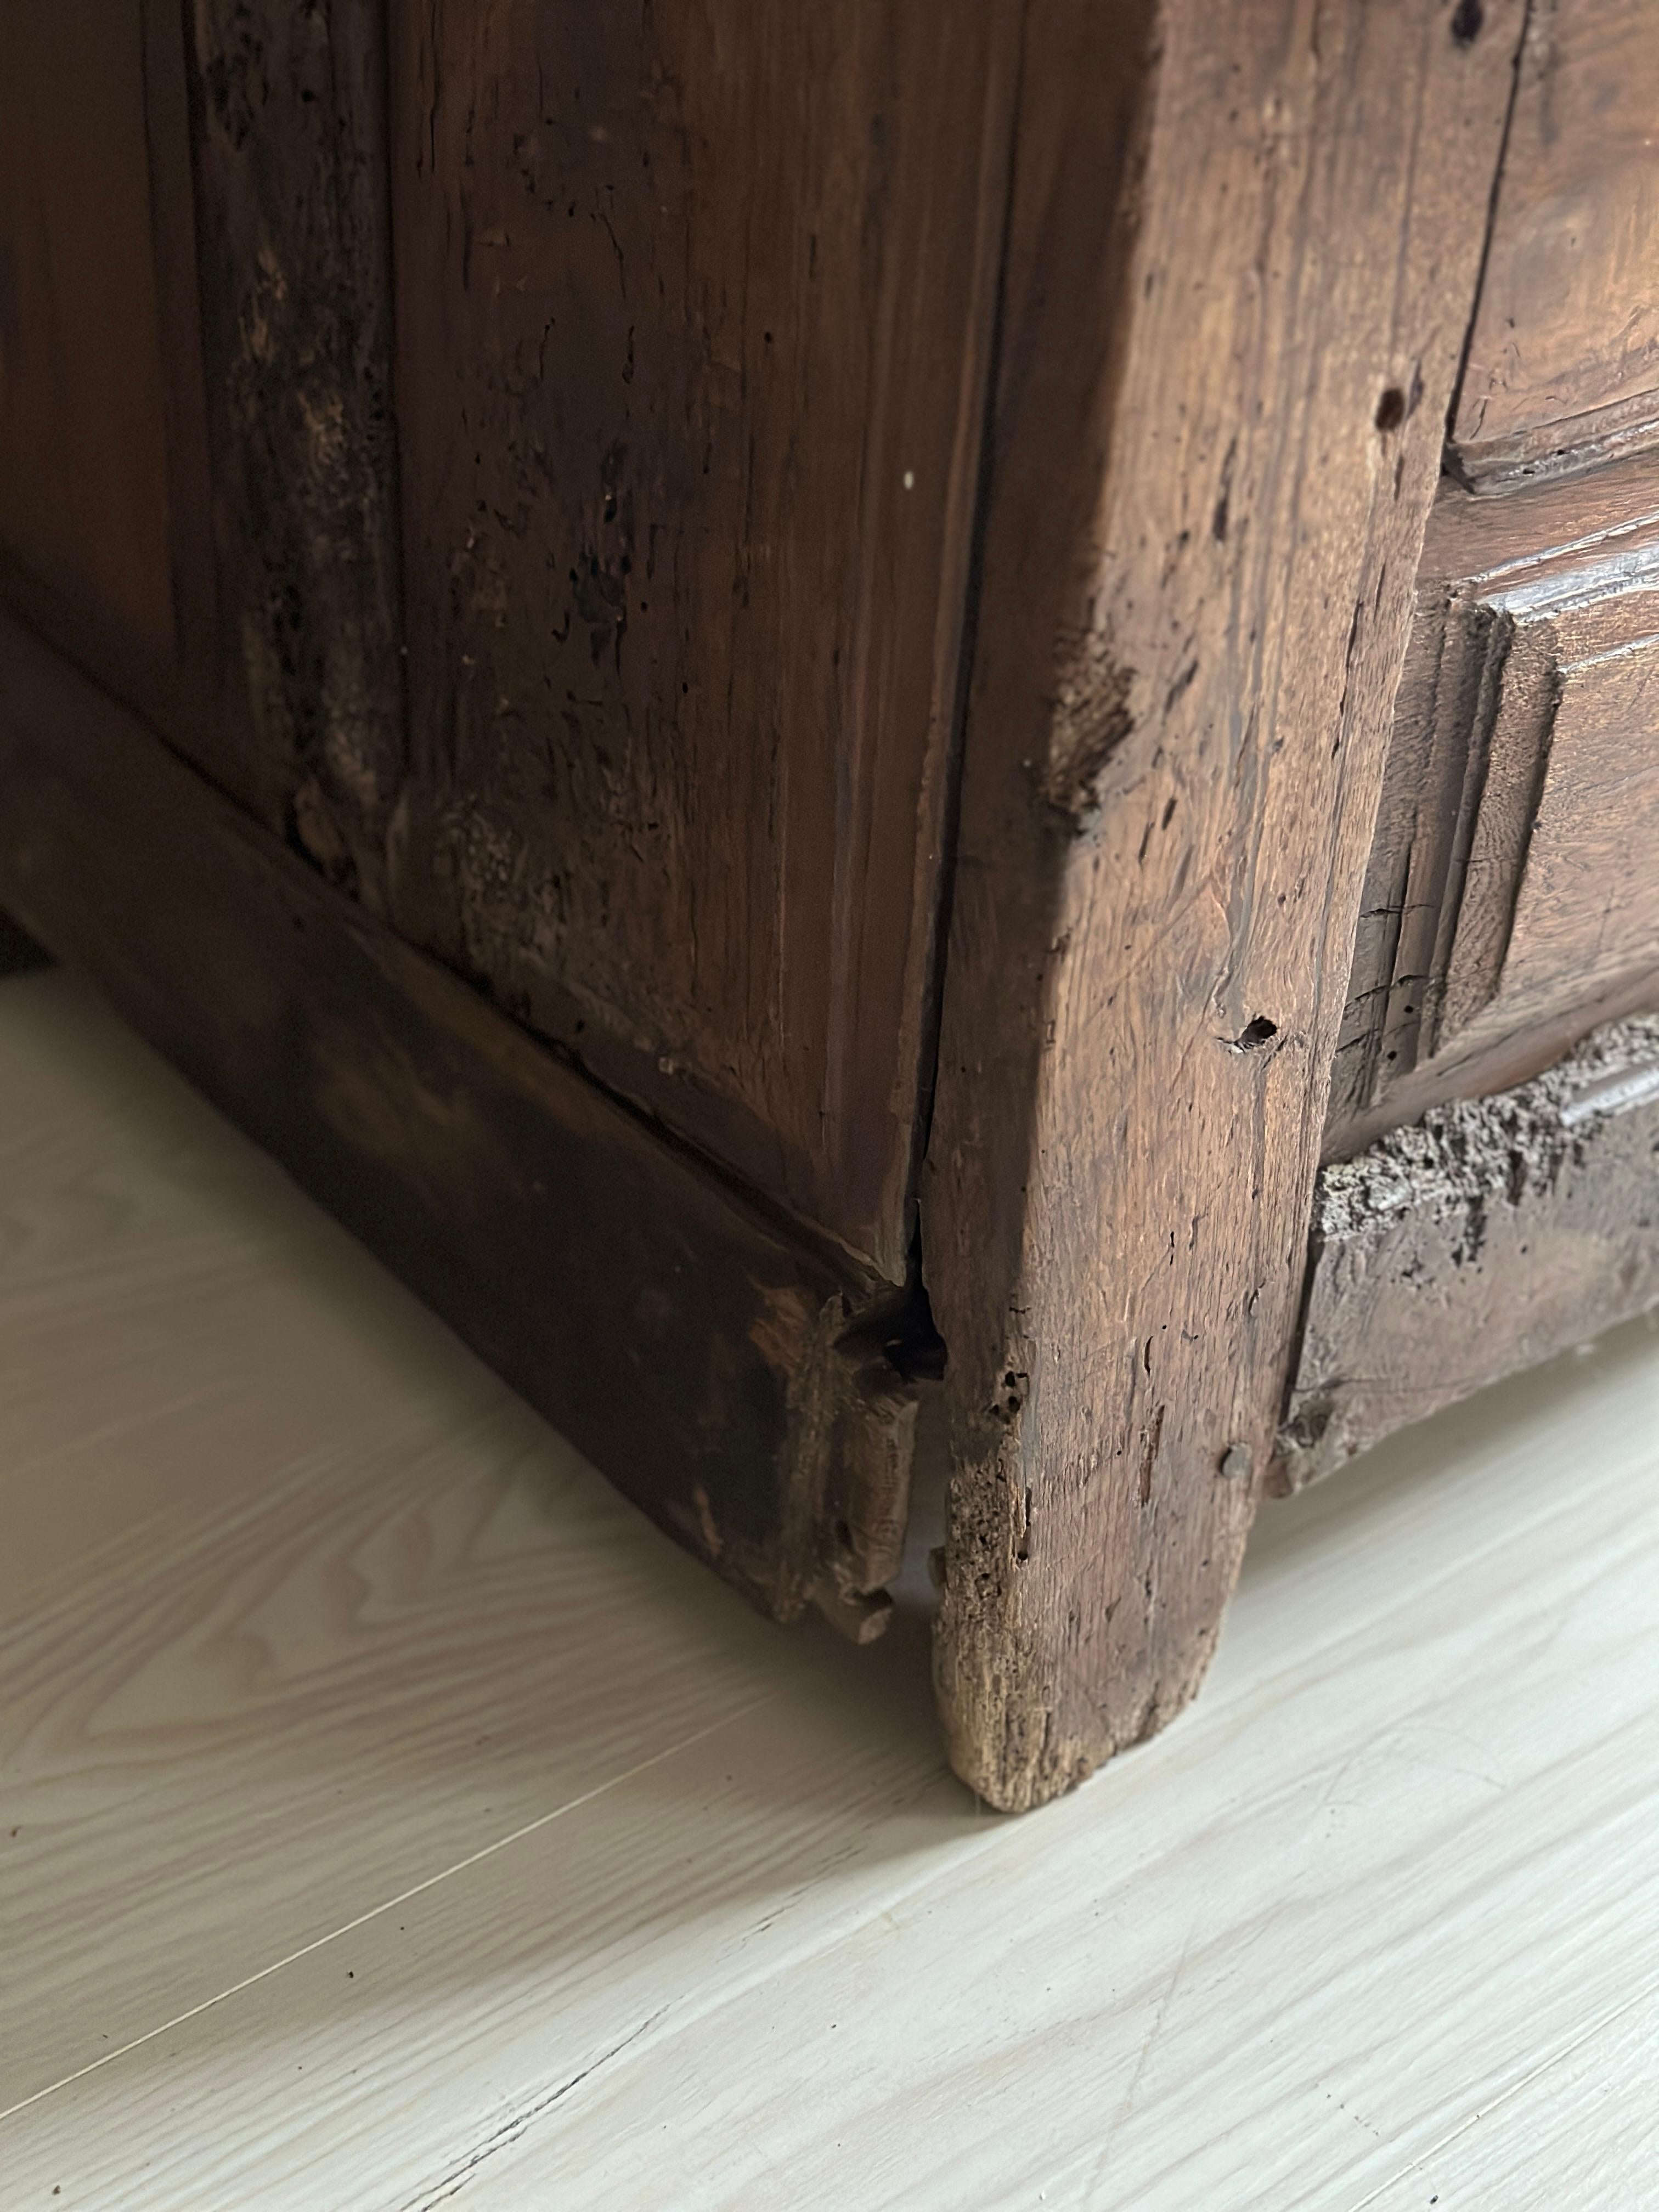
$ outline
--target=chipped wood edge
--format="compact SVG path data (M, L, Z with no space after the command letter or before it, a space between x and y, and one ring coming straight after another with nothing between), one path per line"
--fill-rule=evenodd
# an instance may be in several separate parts
M1259 0L1219 15L1189 0L1100 10L1036 0L1028 23L979 626L969 714L938 1095L922 1201L927 1281L947 1344L955 1465L935 1665L954 1764L973 1788L1009 1810L1042 1802L1169 1719L1194 1691L1212 1654L1272 1446L1291 1337L1332 1052L1444 416L1477 283L1481 228L1512 82L1522 8L1494 4L1473 46L1450 38L1445 9Z
M1440 1106L1348 1161L1324 1169L1316 1187L1304 1319L1270 1486L1285 1495L1328 1474L1384 1437L1518 1368L1540 1361L1659 1303L1659 1014L1605 1025L1544 1075L1502 1094Z

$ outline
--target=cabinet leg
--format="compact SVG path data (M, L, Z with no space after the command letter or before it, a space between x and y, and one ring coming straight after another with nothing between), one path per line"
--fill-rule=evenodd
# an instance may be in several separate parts
M1036 0L1028 10L1006 255L933 1122L921 1195L924 1265L948 1357L955 1457L937 1672L955 1763L985 1798L1012 1809L1042 1802L1169 1718L1192 1693L1213 1650L1271 1448L1297 1307L1329 1072L1441 434L1468 319L1522 20L1521 0L1489 0L1473 40L1452 38L1440 0L1248 0L1099 6Z

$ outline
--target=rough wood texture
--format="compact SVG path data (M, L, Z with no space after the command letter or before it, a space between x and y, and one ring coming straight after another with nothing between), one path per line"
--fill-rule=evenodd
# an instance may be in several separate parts
M1652 245L1659 223L1659 165L1654 159L1655 118L1659 113L1659 42L1650 0L1533 0L1479 308L1451 428L1450 460L1468 483L1492 490L1535 474L1577 466L1659 437L1659 273Z
M928 1045L944 816L992 318L1018 10L931 0L768 0L729 16L690 0L641 7L393 0L398 381L408 518L414 772L393 860L397 924L624 1092L897 1280L909 1260L914 1152Z
M1291 1489L1327 1474L1394 1429L1659 1302L1659 1016L1602 1028L1545 1076L1504 1095L1442 1106L1352 1160L1324 1169L1316 1194L1304 1325L1274 1472L1275 1487Z
M377 909L385 904L386 836L404 768L404 729L395 429L390 387L392 301L384 7L361 0L189 0L190 82L201 295L225 657L246 696L246 716L222 717L192 749L204 765L334 880Z
M657 1519L763 1606L786 1618L823 1581L856 1634L872 1625L862 1597L896 1565L892 1524L902 1524L909 1398L880 1352L884 1313L871 1283L795 1244L294 858L10 618L0 617L0 896L48 947L94 972L125 1013Z
M957 1769L997 1805L1032 1804L1165 1721L1191 1693L1211 1653L1273 1437L1300 1273L1328 1067L1443 422L1471 305L1522 16L1518 5L1489 5L1471 39L1468 9L1303 0L1103 8L1038 0L1027 21L980 639L965 741L961 836L923 1227L929 1282L950 1353L956 1456L938 1671Z
M1443 485L1419 570L1417 617L1400 695L1333 1083L1325 1154L1340 1158L1442 1099L1504 1087L1546 1066L1600 1021L1653 999L1659 982L1659 881L1641 857L1659 843L1659 763L1653 747L1659 687L1659 462L1646 457L1494 503Z

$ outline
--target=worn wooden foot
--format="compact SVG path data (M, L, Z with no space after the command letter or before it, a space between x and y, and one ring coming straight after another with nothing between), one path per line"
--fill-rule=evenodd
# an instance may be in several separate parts
M937 1104L922 1200L927 1274L946 1344L956 1459L937 1649L939 1686L957 1771L998 1807L1040 1803L1169 1718L1194 1692L1213 1649L1272 1445L1299 1295L1319 1134L1415 567L1480 256L1521 27L1521 0L1455 11L1440 0L1251 0L1097 8L1040 0L1030 9L1007 253L976 653L967 721Z

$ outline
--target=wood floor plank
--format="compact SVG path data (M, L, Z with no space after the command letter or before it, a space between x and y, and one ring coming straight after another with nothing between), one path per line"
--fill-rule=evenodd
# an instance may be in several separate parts
M1651 1623L1659 1591L1659 1351L1645 1334L1443 1419L1352 1478L1268 1516L1206 1697L1182 1725L1048 1812L1012 1823L975 1815L931 1759L927 1717L902 1648L864 1656L874 1671L802 1665L768 1703L32 2106L0 2129L0 2154L21 2189L108 2209L474 2204L486 2207L1011 2206L1329 2209L1358 2202L1659 1969L1659 1771Z
M1659 1990L1649 1990L1608 2021L1546 2063L1516 2091L1493 2106L1474 2112L1455 2136L1351 2212L1478 2212L1489 2206L1507 2212L1561 2212L1567 2207L1644 2208L1659 2194Z
M793 1971L701 2018L691 2033L629 2046L484 2169L473 2204L878 2205L1134 2207L1137 2212L1327 2212L1346 2206L1659 1971L1659 1670L1651 1628L1659 1593L1659 1360L1646 1344L1624 1376L1468 1465L1375 1467L1308 1546L1272 1530L1241 1595L1220 1672L1190 1725L1050 1814L1001 1832L993 1850L939 1869ZM1627 2166L1647 2123L1628 2107L1605 2114L1611 2141L1593 2152L1610 2172ZM1645 2197L1557 2197L1634 2209Z
M0 1957L4 1959L0 2106L27 2098L466 1857L775 1692L775 1634L670 1547L374 1263L71 982L58 975L0 986Z
M1264 1514L1206 1696L1177 1727L1045 1812L1009 1822L980 1812L943 1770L915 1626L868 1651L769 1630L643 1524L373 1266L60 978L0 986L0 1509L32 1528L25 1571L0 1565L0 2051L18 2108L0 2122L3 2203L55 2212L420 2212L452 2200L490 2212L1084 2207L1100 2212L1302 2212L1641 2205L1652 2163L1659 1904L1659 1340L1640 1326L1401 1437L1347 1476Z
M317 1208L295 1205L294 1188L264 1154L229 1137L221 1119L82 987L58 971L0 988L0 1496L7 1540L0 1553L0 1606L10 1620L37 1577L76 1572L84 1540L111 1538L175 1499L198 1517L201 1498L259 1492L272 1471L378 1406L407 1395L410 1375L429 1373L408 1320L389 1334L375 1318L386 1307L376 1270ZM65 1545L66 1516L73 1515L82 1541ZM160 1431L155 1449L139 1448L148 1424ZM443 1369L445 1337L434 1328L429 1337ZM251 1350L270 1346L278 1356L263 1362ZM176 1419L183 1394L191 1419Z

